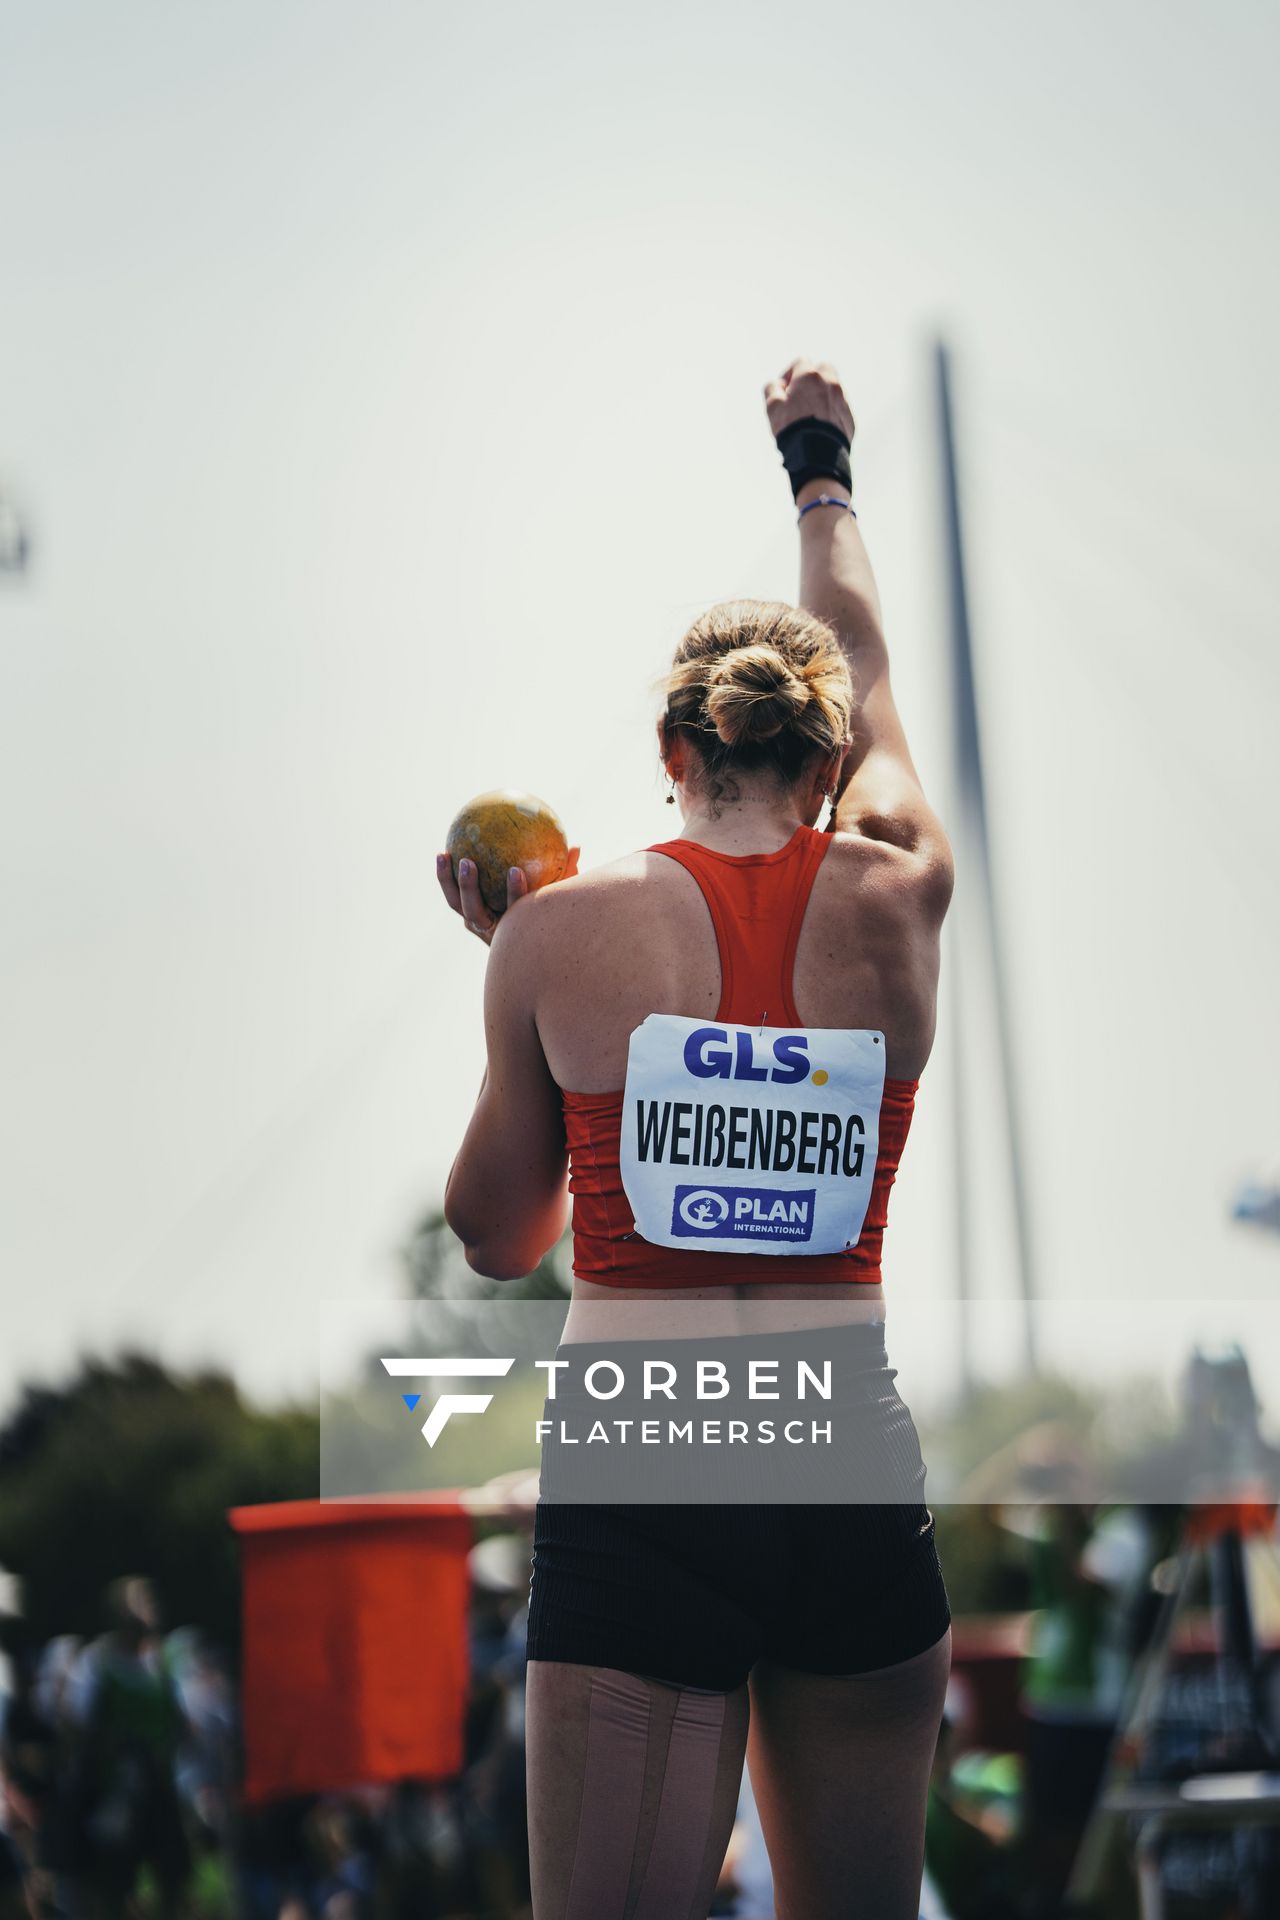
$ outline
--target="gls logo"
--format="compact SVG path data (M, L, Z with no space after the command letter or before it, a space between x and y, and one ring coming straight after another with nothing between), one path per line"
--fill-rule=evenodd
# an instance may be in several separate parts
M394 1377L426 1378L504 1377L515 1363L513 1358L383 1358L382 1365ZM436 1401L421 1430L428 1445L433 1446L453 1413L483 1413L494 1398L491 1393L444 1393ZM422 1396L404 1393L403 1398L412 1411Z
M690 1074L700 1079L719 1078L793 1085L806 1079L810 1071L806 1034L779 1035L771 1044L772 1065L756 1065L755 1060L755 1035L742 1031L735 1033L733 1050L728 1046L729 1036L724 1028L704 1027L690 1033L684 1045L684 1064Z

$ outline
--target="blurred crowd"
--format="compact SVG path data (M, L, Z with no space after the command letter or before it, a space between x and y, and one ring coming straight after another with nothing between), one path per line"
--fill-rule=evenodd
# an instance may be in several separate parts
M530 1541L524 1533L484 1538L471 1551L470 1684L462 1773L446 1782L406 1781L248 1808L239 1803L240 1753L232 1660L191 1628L164 1629L152 1584L140 1577L117 1580L104 1597L103 1632L89 1640L61 1636L37 1647L15 1640L0 1711L0 1920L169 1920L530 1920L524 1761L525 1622ZM1013 1547L1024 1581L1025 1636L1016 1665L1016 1733L993 1743L973 1675L957 1662L937 1750L928 1810L923 1920L1045 1920L1058 1915L1141 1651L1149 1640L1177 1520L1166 1511L1049 1504L988 1517ZM1217 1764L1265 1763L1266 1753L1241 1745L1249 1729L1223 1727L1222 1674L1177 1681L1159 1774L1170 1778L1204 1764L1206 1728L1216 1727ZM768 1860L747 1779L712 1914L727 1920L774 1920ZM1202 1843L1182 1861L1184 1885L1208 1892L1240 1875L1235 1853L1211 1862ZM1126 1897L1108 1912L1132 1913Z
M145 1578L116 1581L104 1598L105 1630L89 1642L63 1635L36 1649L20 1641L9 1663L8 1697L3 1704L3 1805L0 1827L0 1912L42 1916L124 1914L140 1881L149 1890L157 1911L178 1912L199 1875L201 1855L216 1858L226 1852L238 1762L232 1681L224 1661L190 1629L162 1634L154 1593Z
M485 1915L504 1920L529 1912L523 1757L524 1627L520 1592L510 1579L514 1543L478 1553L473 1567L472 1668L464 1773L450 1783L403 1782L246 1808L239 1801L240 1754L234 1683L228 1658L188 1627L164 1631L152 1585L143 1577L116 1581L105 1598L106 1629L91 1641L64 1636L10 1657L7 1692L0 1697L0 1920L124 1920L124 1916L155 1915L182 1920L352 1920Z

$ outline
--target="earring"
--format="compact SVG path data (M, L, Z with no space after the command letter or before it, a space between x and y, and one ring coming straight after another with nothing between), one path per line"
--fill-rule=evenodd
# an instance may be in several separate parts
M668 776L669 791L666 797L666 805L675 805L675 780Z

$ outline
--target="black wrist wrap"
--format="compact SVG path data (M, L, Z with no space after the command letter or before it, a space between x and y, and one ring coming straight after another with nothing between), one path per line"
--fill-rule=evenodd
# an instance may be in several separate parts
M777 437L777 443L795 499L808 480L830 477L852 491L850 453L851 443L839 427L813 416L791 423Z

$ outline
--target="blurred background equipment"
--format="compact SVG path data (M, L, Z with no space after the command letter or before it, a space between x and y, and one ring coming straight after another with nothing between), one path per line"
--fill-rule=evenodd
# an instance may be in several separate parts
M1188 1507L1150 1641L1131 1673L1103 1784L1077 1857L1070 1892L1080 1902L1095 1896L1104 1877L1108 1844L1126 1820L1133 1835L1143 1920L1163 1920L1172 1896L1210 1900L1234 1892L1243 1920L1270 1920L1280 1909L1280 1756L1274 1695L1275 1659L1258 1645L1252 1595L1263 1586L1280 1594L1280 1552L1276 1539L1276 1457L1259 1432L1258 1406L1245 1353L1237 1347L1192 1353L1185 1376L1185 1414L1200 1503ZM1210 1667L1175 1664L1180 1632L1194 1602L1207 1587L1213 1614Z
M1236 1221L1268 1231L1280 1234L1280 1167L1274 1166L1241 1183L1233 1200L1232 1217Z
M0 573L19 574L26 569L30 555L30 540L14 501L7 491L0 487Z

